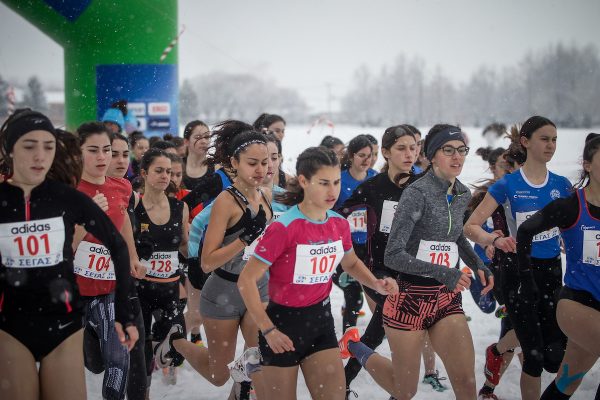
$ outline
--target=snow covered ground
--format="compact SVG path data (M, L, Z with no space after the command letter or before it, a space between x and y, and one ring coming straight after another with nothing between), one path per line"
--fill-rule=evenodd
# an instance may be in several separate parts
M219 388L210 385L186 363L178 371L178 381L176 386L168 386L162 383L160 372L155 373L151 390L151 399L206 400L226 399L230 390L230 385ZM492 315L485 315L476 307L469 293L463 295L463 304L465 311L472 319L469 324L473 336L476 355L476 376L478 389L484 383L484 377L482 371L484 363L484 352L486 347L497 340L500 322ZM558 148L549 168L554 172L566 176L573 182L577 181L585 135L591 131L559 129ZM288 126L283 144L285 157L285 169L290 172L294 169L296 156L306 147L318 145L323 136L332 132L328 129L315 128L307 135L308 126ZM460 179L466 183L472 183L484 177L491 177L486 164L474 153L478 147L487 145L481 136L481 128L464 128L470 139L471 153L468 157ZM520 367L516 358L506 372L496 392L500 399L520 399L519 387ZM366 372L362 371L351 386L358 394L360 399L388 399L389 395L382 391ZM600 362L586 376L581 386L572 399L583 400L593 400L597 386L600 381ZM370 133L380 139L384 129L366 129L348 126L337 126L334 134L347 143L354 135L362 133ZM451 390L441 393L435 392L428 386L421 384L415 399L440 400L455 399ZM86 372L89 399L101 399L102 375L96 375ZM343 302L342 291L334 287L331 297L338 337L342 326L340 310ZM311 399L301 377L298 386L298 399ZM366 317L359 318L358 325L361 332L365 329L371 314L365 303ZM385 340L378 350L381 354L390 357L390 350ZM552 381L553 375L544 373L542 377L543 388ZM438 359L437 366L441 376L447 376L443 365ZM242 349L241 333L238 337L238 349ZM499 140L497 145L508 146L507 141ZM383 162L380 155L379 164Z

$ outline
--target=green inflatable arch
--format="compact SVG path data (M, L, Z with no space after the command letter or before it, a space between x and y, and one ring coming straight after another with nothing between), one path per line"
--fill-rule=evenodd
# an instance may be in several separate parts
M177 132L177 110L178 88L177 66L178 54L176 45L161 63L161 55L177 34L177 0L26 0L0 0L10 8L22 16L64 48L66 125L68 129L74 129L82 122L100 118L111 103L121 99L128 100L143 128L150 133Z

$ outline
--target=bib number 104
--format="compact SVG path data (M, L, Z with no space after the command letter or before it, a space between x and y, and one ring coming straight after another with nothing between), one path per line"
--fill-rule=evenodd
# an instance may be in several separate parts
M25 256L25 248L29 255L33 256L37 255L40 249L40 240L45 250L45 254L48 254L50 251L48 234L44 234L40 236L33 235L29 236L25 239L20 236L16 237L13 241L17 244L19 251L20 256Z
M431 258L431 263L434 264L447 266L449 268L451 267L449 253L443 252L432 252L428 254Z
M321 273L321 274L333 271L335 264L336 256L337 255L333 254L328 256L314 257L311 258L310 261L312 265L312 275L316 274Z

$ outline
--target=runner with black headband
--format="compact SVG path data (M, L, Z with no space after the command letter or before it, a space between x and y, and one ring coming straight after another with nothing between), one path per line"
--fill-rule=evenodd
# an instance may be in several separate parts
M127 248L125 242L108 217L89 197L74 188L81 174L80 153L77 138L70 133L56 130L48 118L42 114L31 110L17 110L3 125L0 131L0 154L11 175L9 180L0 184L0 201L4 206L0 216L0 354L0 375L6 384L0 385L0 397L10 399L60 398L85 399L86 395L83 357L82 302L73 271L72 239L75 225L79 224L103 242L112 255L116 280L115 305L115 327L120 342L130 349L136 342L139 333L133 324L134 318L128 297L132 288ZM39 372L35 363L40 362Z
M426 334L446 367L456 399L476 399L473 340L462 308L461 291L468 289L471 283L468 275L456 268L460 256L473 269L484 286L483 295L493 289L493 278L464 236L462 221L471 192L456 178L461 172L468 149L460 128L449 125L435 125L428 133L425 143L426 154L431 163L423 177L406 188L401 197L394 216L384 257L385 266L398 272L399 294L387 297L382 311L385 330L392 353L391 362L357 340L356 328L348 330L340 342L341 354L354 356L382 387L396 398L405 399L413 397L417 392L421 353Z

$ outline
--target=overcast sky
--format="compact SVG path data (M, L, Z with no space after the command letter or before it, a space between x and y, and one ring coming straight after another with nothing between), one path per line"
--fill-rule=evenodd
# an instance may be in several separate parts
M354 70L363 63L375 71L385 64L391 64L399 53L423 58L430 72L438 66L455 81L464 81L482 64L501 67L514 64L529 50L539 50L557 42L596 45L600 50L600 0L594 0L388 0L300 0L292 1L270 0L234 1L179 0L179 24L187 27L179 42L180 80L211 71L247 72L270 78L280 86L297 88L313 109L321 109L326 105L328 83L334 96L340 97L351 87ZM0 73L4 78L24 80L37 74L45 84L63 85L62 49L14 12L0 3Z

